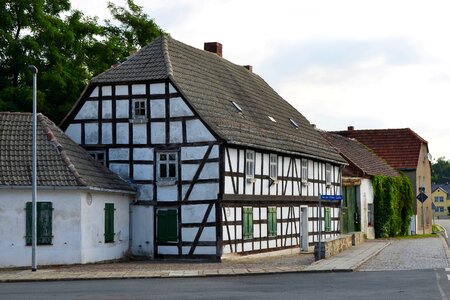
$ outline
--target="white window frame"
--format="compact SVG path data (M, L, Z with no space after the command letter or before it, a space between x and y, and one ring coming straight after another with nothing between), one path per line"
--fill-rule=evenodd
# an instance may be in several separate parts
M178 177L178 169L179 165L178 158L178 151L157 151L156 154L156 177L158 185L171 185L176 184ZM166 176L161 176L161 165L166 165ZM170 165L175 165L174 170L175 172L174 176L170 176ZM165 157L162 161L162 155L166 155L166 159ZM171 159L172 156L175 159Z
M269 176L272 180L277 181L278 177L278 155L276 154L270 154L269 159Z
M308 182L308 160L306 159L301 159L301 181L305 186Z
M255 168L255 151L251 150L247 150L245 154L246 156L246 161L245 159L246 165L246 178L248 183L254 182Z
M331 164L327 163L326 162L325 169L325 176L326 186L331 186L332 177L331 170L332 170L331 168Z
M94 159L101 163L102 165L106 165L106 153L107 152L99 150L101 151L88 151L89 155ZM103 154L103 159L99 158L100 153L102 156Z
M137 98L132 100L132 112L133 120L146 121L147 119L147 99L143 98ZM144 105L143 110L144 108L144 114L137 114L136 103L143 103ZM139 107L139 110L142 110L142 107Z

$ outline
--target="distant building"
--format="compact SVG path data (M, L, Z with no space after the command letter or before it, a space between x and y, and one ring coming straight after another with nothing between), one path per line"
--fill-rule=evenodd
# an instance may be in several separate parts
M374 221L374 193L372 185L372 180L373 176L379 175L391 177L398 177L401 175L366 146L354 139L348 138L337 134L326 132L321 132L330 144L344 157L348 164L342 169L343 183L342 225L342 233L357 231L365 233L368 239L375 239Z
M419 195L419 188L424 188L428 198L423 204L417 199L413 205L415 214L412 220L410 229L411 233L432 233L432 201L429 200L431 193L431 163L429 159L428 143L416 133L412 130L408 128L396 129L381 129L355 130L351 125L347 131L339 131L334 133L350 138L354 138L374 151L379 156L383 158L393 168L406 174L413 186L416 195Z
M432 190L431 196L431 200L433 201L435 209L434 210L434 214L435 218L448 218L450 213L450 187L449 183L444 185L433 185Z

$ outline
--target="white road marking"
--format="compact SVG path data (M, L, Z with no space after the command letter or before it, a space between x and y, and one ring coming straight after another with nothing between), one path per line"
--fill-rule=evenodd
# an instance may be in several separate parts
M436 273L435 271L436 279L437 279L436 281L439 292L441 296L441 299L444 300L448 300L448 299L445 293L440 284L440 276L437 271ZM448 274L447 276L449 276ZM450 281L450 278L449 279Z
M445 268L446 273L447 272L450 272L450 268Z

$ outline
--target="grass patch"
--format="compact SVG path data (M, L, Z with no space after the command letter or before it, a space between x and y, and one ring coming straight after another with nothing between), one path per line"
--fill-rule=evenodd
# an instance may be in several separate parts
M433 238L438 237L438 234L434 232L430 234L420 234L405 236L401 236L393 237L396 239L411 239L428 238Z
M439 225L435 224L434 224L433 223L432 228L433 233L435 233L440 232L445 230Z

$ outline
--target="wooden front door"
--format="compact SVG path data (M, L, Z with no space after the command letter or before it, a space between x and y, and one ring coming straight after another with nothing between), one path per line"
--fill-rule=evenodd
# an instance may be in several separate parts
M342 233L354 232L360 230L359 221L359 216L357 202L357 186L347 186L343 188L343 199L342 212L343 220Z

